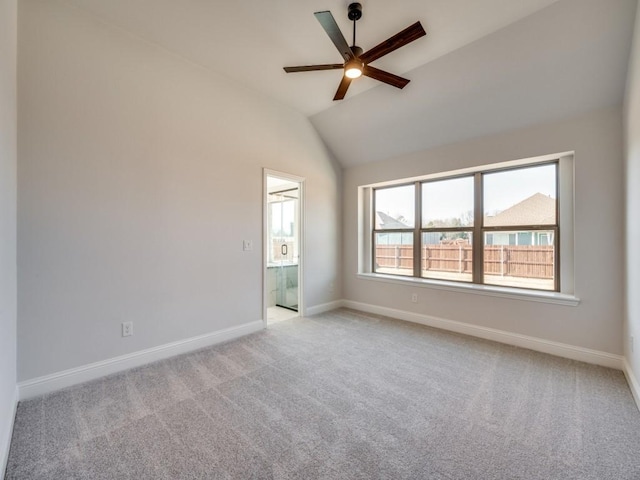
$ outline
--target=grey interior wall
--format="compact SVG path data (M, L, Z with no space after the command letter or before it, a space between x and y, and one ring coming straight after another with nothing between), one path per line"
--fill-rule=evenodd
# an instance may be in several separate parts
M0 0L0 476L2 476L10 439L13 410L16 399L16 239L16 127L17 120L16 95L17 4L15 0Z
M622 354L623 230L624 214L622 164L622 110L618 107L593 112L563 121L536 126L420 152L381 162L346 169L344 173L344 295L346 299L483 326L616 354ZM492 297L369 281L357 278L357 186L372 183L555 153L575 150L575 294L583 300L577 307L555 305ZM411 294L419 290L419 304L411 303Z
M635 33L629 67L625 106L625 170L626 192L626 268L625 355L637 379L640 374L640 294L640 231L640 91L640 7L636 14ZM635 344L632 352L630 340L633 335Z
M340 258L340 171L307 119L290 109L109 25L60 0L24 0L19 3L19 172L18 251L19 279L18 379L25 380L139 350L262 319L262 167L305 177L306 224L305 305L309 307L341 298L339 289L330 292L330 284L337 281ZM120 322L134 321L134 336L121 338ZM254 251L242 251L243 239L253 240Z

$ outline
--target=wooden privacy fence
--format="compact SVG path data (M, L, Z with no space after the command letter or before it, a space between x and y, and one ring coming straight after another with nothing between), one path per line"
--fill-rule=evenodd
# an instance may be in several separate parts
M449 272L468 273L472 273L472 246L463 244L459 245L426 245L422 247L422 270Z
M484 253L484 270L486 274L519 277L547 279L554 279L554 247L550 245L546 246L516 246L506 245L504 246L486 246Z
M386 267L406 269L413 269L413 245L376 245L376 262L378 267Z
M493 245L484 247L484 273L492 275L546 279L554 279L554 246L531 246ZM467 273L472 273L472 245L424 245L421 250L421 266L423 270L448 272ZM376 265L380 268L413 269L413 247L409 245L377 245L376 250Z

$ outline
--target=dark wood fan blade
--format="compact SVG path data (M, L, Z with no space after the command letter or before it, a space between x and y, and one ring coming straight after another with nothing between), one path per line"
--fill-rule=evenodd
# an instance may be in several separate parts
M343 76L335 95L333 101L345 99L344 98L345 96L350 84L352 80L351 78L344 76Z
M345 61L355 57L352 51L340 30L333 16L330 11L322 11L320 12L315 12L314 14L323 28L338 50Z
M359 58L365 63L369 63L403 46L427 34L419 21L405 29L364 53Z
M363 75L364 75L377 80L401 89L405 87L411 80L406 79L385 71L366 65L363 70Z
M326 70L343 69L345 65L341 64L324 64L320 65L301 66L289 67L283 67L286 72L289 73L301 72L312 71Z

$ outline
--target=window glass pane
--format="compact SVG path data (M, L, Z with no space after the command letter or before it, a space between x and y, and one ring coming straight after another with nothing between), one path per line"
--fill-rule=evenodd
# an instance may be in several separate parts
M472 282L472 232L422 232L421 259L421 276L426 278Z
M291 237L294 235L294 231L295 207L294 201L286 201L282 203L282 232L284 236Z
M556 225L556 164L551 164L545 165L484 174L483 178L484 194L484 227L501 226L530 225Z
M404 186L387 188L374 190L375 200L375 219L376 229L396 229L413 228L415 223L415 185L406 185Z
M413 276L413 233L409 232L390 232L388 233L376 233L374 236L374 271L378 273Z
M270 227L270 232L269 239L271 247L268 253L268 262L275 263L285 262L294 263L298 257L298 243L296 239L297 234L295 222L296 204L298 200L282 200L283 196L279 194L270 194L269 198L268 213L268 224Z
M428 182L422 183L422 228L428 228L473 226L474 200L474 180L472 176L452 179Z
M495 285L536 289L547 290L554 290L555 264L554 231L524 231L510 232L496 231L485 234L484 259L484 283Z

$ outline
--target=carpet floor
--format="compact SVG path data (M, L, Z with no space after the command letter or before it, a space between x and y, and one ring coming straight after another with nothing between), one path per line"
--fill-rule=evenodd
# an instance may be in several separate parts
M312 317L284 321L253 335L19 403L5 479L327 479L640 479L640 416L621 372L404 322L343 309Z

